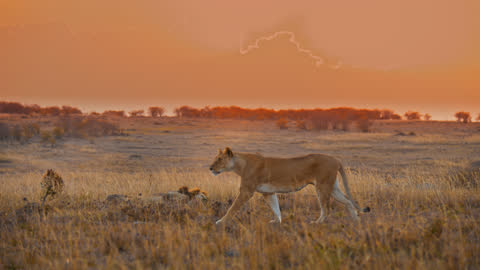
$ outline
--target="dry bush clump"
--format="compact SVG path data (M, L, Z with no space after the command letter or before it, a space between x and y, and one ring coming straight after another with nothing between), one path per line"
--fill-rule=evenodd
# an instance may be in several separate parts
M165 110L164 108L160 107L149 107L149 109L148 110L151 117L160 117L164 114Z
M330 120L318 117L310 120L311 125L313 130L319 131L324 130L328 130L329 126L329 121Z
M12 126L5 123L0 123L0 140L12 140L17 141L23 143L30 141L34 137L40 135L40 127L37 123L32 123L16 124Z
M288 129L288 121L286 119L282 118L276 121L276 126L280 129Z
M307 130L307 126L306 121L302 120L296 120L296 128L299 130Z
M373 121L372 121L368 119L359 119L361 120L357 120L356 123L358 128L361 132L365 132L366 133L371 131L371 126L373 125Z
M52 147L56 145L56 141L55 136L51 133L53 132L47 131L42 131L41 134L41 139L42 143L46 144L50 144Z
M110 122L106 120L95 117L64 117L59 120L56 127L63 129L65 135L75 137L86 138L90 136L95 137L106 136L119 135L123 134L117 124Z
M0 122L0 140L7 140L10 136L10 129L7 123Z
M455 187L472 188L480 188L480 161L476 161L478 162L473 162L465 168L459 168L454 170L450 177L450 184Z
M145 111L143 110L134 110L129 112L130 117L137 117L144 116Z
M467 123L471 122L471 116L469 112L460 111L454 114L454 115L457 119L458 122Z
M53 170L52 169L48 169L41 181L41 195L42 205L43 205L46 199L49 198L53 198L57 196L62 193L64 188L64 184L63 180L59 174Z
M405 116L407 120L420 120L422 116L423 115L418 112L414 111L409 111L404 114L404 116Z
M63 138L65 132L63 128L59 127L55 127L52 132L53 136L57 139L59 139Z

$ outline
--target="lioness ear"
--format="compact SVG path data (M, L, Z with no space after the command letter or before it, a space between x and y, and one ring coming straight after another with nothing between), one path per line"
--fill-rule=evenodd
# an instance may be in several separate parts
M228 147L225 148L225 152L229 157L233 157L233 153L231 149Z
M223 152L219 147L218 153L219 151L219 154L222 154Z

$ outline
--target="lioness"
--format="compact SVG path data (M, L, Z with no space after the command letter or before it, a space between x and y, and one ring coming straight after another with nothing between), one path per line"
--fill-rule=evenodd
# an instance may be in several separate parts
M218 224L225 222L236 211L253 196L254 192L262 193L264 197L271 207L276 218L270 222L281 222L281 214L276 193L283 193L299 191L309 184L315 185L317 195L321 210L320 217L314 222L321 223L326 219L328 212L327 204L331 194L338 202L345 205L351 213L353 219L358 220L358 215L359 205L353 200L348 187L346 175L340 161L333 157L319 154L312 154L300 157L292 158L280 158L264 157L258 154L254 154L233 152L228 146L224 151L220 150L212 165L210 167L210 171L215 175L227 171L232 171L241 177L240 192L230 208L224 216L215 223ZM341 175L347 196L341 191L336 180L338 171ZM367 213L370 209L368 207L362 210Z

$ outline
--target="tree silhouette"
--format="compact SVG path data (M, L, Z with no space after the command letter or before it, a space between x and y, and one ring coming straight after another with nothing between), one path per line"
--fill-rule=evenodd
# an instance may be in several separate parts
M105 111L101 114L104 116L110 116L121 117L125 117L125 111L121 110L117 111L113 110L107 110L109 111Z
M407 119L408 120L420 120L422 115L419 112L409 111L404 114L404 115Z
M454 115L457 119L458 122L468 123L471 122L471 116L469 112L460 111L456 113Z
M423 117L425 121L430 121L432 116L430 114L426 113L426 115L425 113Z
M144 110L132 110L134 111L130 111L129 113L131 117L134 117L143 116L144 112Z
M161 117L164 113L165 112L164 108L160 107L149 107L149 110L148 108L150 115L150 116L155 117Z

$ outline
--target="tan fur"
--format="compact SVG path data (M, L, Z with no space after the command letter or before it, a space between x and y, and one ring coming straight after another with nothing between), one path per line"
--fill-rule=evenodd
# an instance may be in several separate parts
M217 224L225 221L257 192L262 193L272 207L277 217L276 221L281 223L281 218L276 193L282 193L298 191L310 184L315 185L321 209L321 215L316 222L320 222L324 221L328 213L327 203L331 195L338 201L346 205L350 211L354 219L358 219L356 210L360 208L353 200L349 191L347 180L342 164L335 158L327 155L317 154L312 154L300 157L292 158L280 158L264 157L258 154L241 153L233 152L228 146L223 152L221 149L210 169L215 175L225 171L230 171L234 172L241 177L240 192L232 205L223 218L216 222ZM337 175L338 171L341 174L347 195L346 197L336 183Z
M202 198L203 197L208 198L208 193L205 191L200 190L198 187L197 187L190 189L186 186L183 186L179 188L178 193L180 193L186 195L191 199L198 195L203 194Z
M61 177L58 173L51 169L49 169L45 174L42 179L41 183L42 193L42 206L48 196L52 197L52 198L61 193L62 193L64 187L64 183L62 178Z

